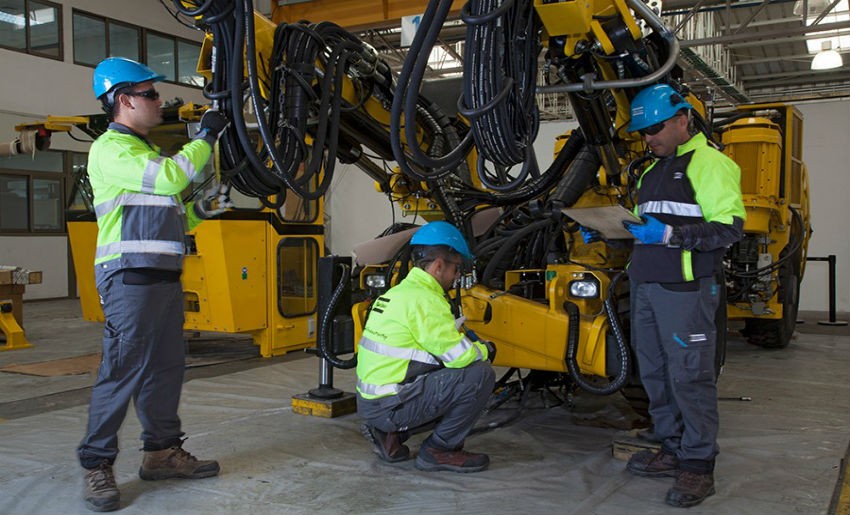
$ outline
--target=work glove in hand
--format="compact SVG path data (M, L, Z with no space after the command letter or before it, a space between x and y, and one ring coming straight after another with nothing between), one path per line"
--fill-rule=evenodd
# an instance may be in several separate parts
M216 109L208 109L203 115L200 122L200 130L196 137L201 138L208 142L212 146L224 131L231 123L221 112Z
M594 229L588 228L580 225L579 229L583 240L585 244L589 244L597 242L603 240L602 236L600 232Z
M493 364L496 354L496 347L494 343L490 341L486 340L482 340L482 342L486 347L488 351L487 361Z
M637 240L644 244L667 244L670 240L672 233L672 227L649 215L641 215L642 223L627 221L623 221L624 228L634 235Z
M225 187L221 185L211 190L208 190L203 199L196 201L194 206L195 212L200 219L207 219L215 217L223 213L234 206Z

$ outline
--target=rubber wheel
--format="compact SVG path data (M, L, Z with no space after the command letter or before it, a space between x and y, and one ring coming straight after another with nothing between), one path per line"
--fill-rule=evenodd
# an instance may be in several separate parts
M749 343L766 348L786 348L792 339L798 314L800 281L796 263L785 262L780 270L780 285L779 298L783 308L782 319L746 319L744 331Z

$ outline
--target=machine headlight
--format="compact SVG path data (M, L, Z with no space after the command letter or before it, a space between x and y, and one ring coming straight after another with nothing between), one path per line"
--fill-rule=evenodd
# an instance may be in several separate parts
M372 289L382 290L386 288L386 277L382 274L374 274L366 276L365 281L366 286Z
M585 278L578 280L574 280L569 283L569 295L576 298L595 298L599 297L599 292L600 288L599 281L595 278L591 277L589 278Z

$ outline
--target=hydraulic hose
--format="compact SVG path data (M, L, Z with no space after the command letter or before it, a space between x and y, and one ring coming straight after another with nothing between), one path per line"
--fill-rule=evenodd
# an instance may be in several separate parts
M571 378L584 390L590 393L600 395L609 395L618 391L626 384L631 366L631 356L627 341L621 326L612 297L616 295L616 287L625 272L620 272L611 280L604 303L605 312L608 319L610 328L617 344L617 348L620 354L620 365L616 375L607 385L597 386L588 381L581 372L577 360L580 322L580 313L577 305L569 301L564 301L564 307L567 312L569 325L568 331L566 357L567 365Z
M342 275L338 283L333 292L326 309L320 314L321 328L317 345L317 351L320 357L326 360L335 367L342 369L349 369L355 367L357 363L357 358L356 354L350 359L341 359L333 353L328 336L331 331L331 323L333 318L333 314L336 308L343 290L348 286L348 282L350 278L350 267L340 263L339 266L342 271Z

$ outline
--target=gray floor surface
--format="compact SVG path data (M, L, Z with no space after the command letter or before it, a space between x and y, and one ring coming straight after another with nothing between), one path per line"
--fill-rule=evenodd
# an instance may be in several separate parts
M662 501L673 480L637 478L624 471L624 462L612 458L611 441L634 416L619 396L604 398L576 395L570 403L554 406L554 397L536 393L517 422L470 438L466 448L490 454L491 468L479 474L427 473L416 470L411 461L389 466L378 461L360 434L357 415L326 419L293 414L290 403L291 396L317 386L317 359L299 352L280 358L262 359L244 338L190 340L189 370L181 402L181 415L188 438L185 447L199 457L220 460L221 476L202 480L141 481L136 474L140 461L139 425L131 409L120 435L122 449L115 470L122 494L122 514L270 513L383 514L655 514L684 513ZM787 349L772 351L752 347L734 334L730 340L726 366L719 382L721 415L720 453L716 470L717 494L687 514L821 514L827 511L850 435L850 330L817 326L818 314L813 314ZM44 378L0 371L0 514L90 514L81 501L82 474L73 452L85 429L90 374ZM76 300L25 303L25 328L34 348L0 353L0 367L14 363L30 363L98 352L101 325L83 321ZM335 386L352 391L354 375L349 371L335 371ZM509 408L490 414L490 421L513 415ZM425 435L418 435L410 442L414 451Z

